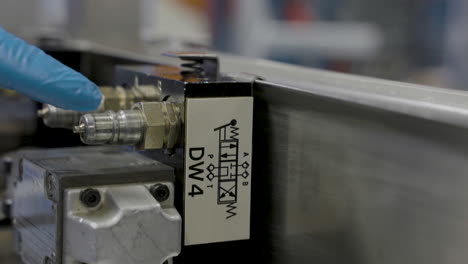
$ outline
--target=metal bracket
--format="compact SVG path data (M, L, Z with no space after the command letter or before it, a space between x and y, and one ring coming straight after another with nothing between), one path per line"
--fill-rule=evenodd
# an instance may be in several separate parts
M219 61L217 55L197 52L169 52L161 54L170 57L178 58L184 62L180 65L182 69L181 71L181 75L190 75L194 74L201 78L205 78L213 80L217 79L219 75Z

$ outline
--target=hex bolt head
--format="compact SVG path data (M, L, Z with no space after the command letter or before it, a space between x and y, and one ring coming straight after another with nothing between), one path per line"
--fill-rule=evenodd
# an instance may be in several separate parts
M45 187L45 191L47 195L48 199L53 200L51 201L57 202L58 200L58 193L57 195L58 189L58 185L56 177L52 174L51 173L47 173L47 174L45 177L45 181L44 185Z
M91 188L88 188L80 192L80 200L86 207L91 208L96 207L101 201L101 195L99 191L95 189Z
M167 185L161 184L156 184L152 186L151 186L149 190L150 192L157 201L160 202L166 201L169 197L170 195L170 191Z

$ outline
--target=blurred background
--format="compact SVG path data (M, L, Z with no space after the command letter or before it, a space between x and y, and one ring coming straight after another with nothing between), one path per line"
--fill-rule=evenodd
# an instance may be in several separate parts
M29 38L44 35L92 39L110 46L134 46L135 40L151 43L159 39L183 39L206 45L215 50L246 56L263 58L324 69L453 88L464 89L464 79L468 70L464 57L468 41L468 32L464 30L468 20L468 1L460 0L249 0L80 0L73 1L61 0L40 0L32 1L0 0L0 24L14 33Z

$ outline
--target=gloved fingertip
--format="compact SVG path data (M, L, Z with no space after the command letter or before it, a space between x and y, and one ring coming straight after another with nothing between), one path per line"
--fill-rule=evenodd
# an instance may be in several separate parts
M83 92L78 103L69 106L69 108L73 110L86 112L91 111L93 111L97 109L101 103L102 97L102 95L99 89L94 83L88 82L87 83L83 88Z

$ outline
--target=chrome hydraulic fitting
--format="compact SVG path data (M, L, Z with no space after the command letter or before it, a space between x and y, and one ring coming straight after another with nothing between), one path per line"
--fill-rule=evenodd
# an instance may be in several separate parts
M182 141L182 129L183 121L180 104L165 102L140 102L134 106L132 110L122 110L118 112L110 111L103 113L91 113L83 115L78 125L74 127L74 132L79 134L83 143L91 145L109 144L118 145L135 145L141 149L170 149L174 147Z

